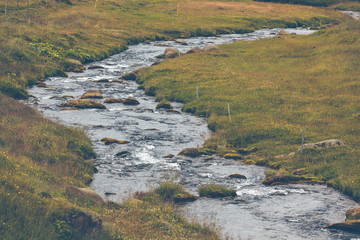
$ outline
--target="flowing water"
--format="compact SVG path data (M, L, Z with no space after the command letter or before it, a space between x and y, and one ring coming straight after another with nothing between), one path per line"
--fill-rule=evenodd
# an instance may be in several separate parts
M355 202L335 191L324 186L296 185L265 187L260 183L264 177L264 168L256 166L247 166L232 160L226 160L215 156L211 159L189 159L177 156L171 159L162 158L166 155L171 154L176 155L184 148L201 146L204 139L210 134L205 120L185 113L177 114L155 109L156 103L153 97L146 96L142 90L138 90L136 83L132 81L114 82L127 72L156 63L156 56L162 54L166 47L174 47L184 52L195 46L202 47L213 43L217 44L228 43L240 40L255 40L261 38L275 36L280 29L264 29L253 33L228 35L213 37L200 37L181 40L188 42L186 46L170 41L166 41L138 44L121 53L104 60L90 64L104 67L101 69L94 69L79 73L70 73L67 78L55 77L46 79L47 88L34 87L28 91L37 98L29 99L28 103L35 106L46 116L68 125L85 128L99 157L94 161L98 171L95 175L91 187L107 200L120 201L131 196L135 191L144 191L157 185L165 179L170 178L183 184L185 188L194 193L201 184L212 183L221 184L237 189L238 196L234 199L203 199L181 206L188 218L195 217L200 220L213 221L222 228L222 234L237 239L330 239L355 239L356 235L325 229L328 224L344 221L346 209L356 206ZM92 110L63 111L59 105L68 101L62 95L71 95L78 99L86 90L100 89L105 97L120 98L134 97L141 103L136 106L126 106L120 103L106 104L107 110ZM99 140L106 137L129 141L129 144L118 144L106 145ZM308 34L314 31L304 29L286 29L287 33ZM228 178L229 174L240 173L246 176L247 180L236 180ZM93 82L103 78L110 79L107 83ZM180 110L182 104L172 103L176 110Z

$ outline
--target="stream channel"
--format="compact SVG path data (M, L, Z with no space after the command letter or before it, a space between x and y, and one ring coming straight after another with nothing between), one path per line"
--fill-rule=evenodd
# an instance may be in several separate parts
M101 69L86 70L82 73L68 73L68 77L53 77L46 79L47 88L33 87L28 92L36 97L26 101L41 111L45 116L70 126L80 127L86 130L98 155L95 164L98 170L91 185L94 190L106 199L119 202L130 197L135 191L146 191L168 178L179 182L192 193L197 193L198 185L210 183L220 184L237 189L237 197L233 199L210 199L204 198L180 207L188 218L208 222L215 222L223 235L236 239L357 239L357 235L324 228L329 224L344 221L346 210L357 205L354 201L330 188L317 185L292 185L268 187L262 185L265 168L257 166L247 166L233 160L227 160L214 156L210 161L202 158L192 159L177 156L171 159L166 159L162 157L169 154L175 155L185 148L201 146L210 133L205 120L185 113L177 114L155 109L156 105L155 98L146 96L134 81L114 82L127 72L131 72L139 68L153 64L157 61L156 56L164 53L165 47L174 47L184 52L196 46L204 47L210 44L219 44L230 43L241 40L255 40L276 35L281 29L265 29L246 34L236 34L213 37L199 37L180 40L187 42L187 46L171 41L163 41L138 44L121 53L104 60L90 64L104 67ZM127 106L120 103L106 104L106 110L91 109L74 111L63 111L59 105L69 100L60 96L69 95L79 98L85 91L100 89L104 96L123 99L130 96L139 100L140 104L136 106ZM106 145L99 140L105 137L127 140L131 143ZM307 34L315 32L307 29L285 29L288 33ZM235 172L246 176L247 180L231 179L227 177ZM172 103L175 109L180 111L182 104ZM93 81L108 78L110 82L102 83ZM122 151L128 151L121 155L115 155ZM104 193L115 193L110 195Z

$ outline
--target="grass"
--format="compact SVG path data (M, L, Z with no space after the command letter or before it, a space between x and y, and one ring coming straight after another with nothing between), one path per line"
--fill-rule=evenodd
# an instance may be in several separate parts
M230 189L223 186L210 184L208 185L206 185L200 186L198 190L200 197L218 198L221 197L234 197L237 195L235 189Z
M360 113L358 97L358 83L359 69L358 58L360 51L360 21L350 21L340 26L322 30L310 36L298 36L290 35L250 42L241 42L221 46L218 51L188 54L176 59L166 59L159 65L143 69L137 72L138 82L144 86L156 88L156 96L159 100L164 99L183 102L183 110L208 118L209 128L214 131L212 137L206 141L205 147L214 149L221 154L231 153L243 148L254 148L259 149L244 161L289 170L305 167L321 180L325 180L331 185L358 200L360 199L360 178L359 145ZM305 139L306 143L336 138L346 142L353 148L335 148L323 150L308 150L302 155L297 153L295 158L273 158L275 156L296 151L301 143L302 131L306 127ZM230 105L232 122L229 121L227 104ZM199 89L200 101L196 100L196 85Z
M198 198L194 195L186 191L182 186L177 183L171 182L167 182L163 183L154 190L154 192L160 196L164 201L168 201L176 203L180 203L184 202L193 201L197 199Z
M247 32L266 27L285 27L306 26L315 27L324 24L344 21L345 17L341 14L331 9L321 9L305 6L297 6L268 3L256 3L249 1L239 1L235 2L223 1L187 0L179 3L178 12L170 10L178 7L178 1L172 0L162 1L158 0L148 1L113 0L105 2L99 2L95 10L93 2L74 1L71 5L51 1L39 3L30 1L30 7L22 6L18 11L14 2L10 2L9 13L0 12L0 90L10 96L22 99L27 96L24 88L45 77L57 75L65 75L64 70L72 65L67 59L77 59L84 63L105 58L126 48L128 44L134 44L148 39L153 40L167 39L171 37L187 37L201 35L213 35L225 33L234 33ZM0 9L4 9L4 5L0 5Z

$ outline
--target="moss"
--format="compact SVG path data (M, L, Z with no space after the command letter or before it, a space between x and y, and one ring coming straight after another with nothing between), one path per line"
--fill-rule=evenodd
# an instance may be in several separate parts
M218 198L227 197L234 197L238 194L236 194L236 190L227 188L223 186L217 185L204 185L200 187L199 188L198 190L200 197Z

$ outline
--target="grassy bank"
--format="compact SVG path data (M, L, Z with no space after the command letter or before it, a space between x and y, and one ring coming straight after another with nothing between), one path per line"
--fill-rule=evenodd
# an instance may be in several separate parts
M173 0L161 1L142 1L118 0L114 1L99 2L94 10L95 2L74 1L71 5L52 1L38 3L30 1L30 7L22 6L18 11L14 2L9 2L8 13L0 12L0 90L8 95L18 98L26 98L25 86L34 84L38 80L47 76L64 75L64 70L71 65L66 59L77 59L84 63L105 58L126 48L127 44L133 44L146 40L165 39L171 37L186 37L200 35L214 35L222 33L247 32L266 27L287 27L306 26L315 27L326 24L344 21L344 16L333 10L310 7L246 1L230 2L195 0L177 1ZM4 9L4 5L0 5L0 9Z
M310 36L298 36L290 35L251 42L239 42L234 44L220 46L219 50L194 54L188 54L176 59L167 59L159 65L143 69L138 72L138 82L146 87L151 87L157 98L184 102L183 110L208 117L209 128L215 132L206 142L207 148L214 149L221 154L247 151L243 148L258 148L257 152L245 161L290 170L304 167L311 173L358 200L360 199L360 178L359 145L360 113L358 96L359 90L358 78L359 74L358 57L360 53L360 21L351 21L339 27L322 30ZM331 148L320 150L305 150L302 155L297 151L302 141L302 128L306 128L305 139L307 143L336 138L345 142L353 148ZM273 157L282 154L288 154L296 151L295 157ZM196 98L196 85L199 89L199 102ZM228 107L228 103L231 111L231 122L228 116Z

